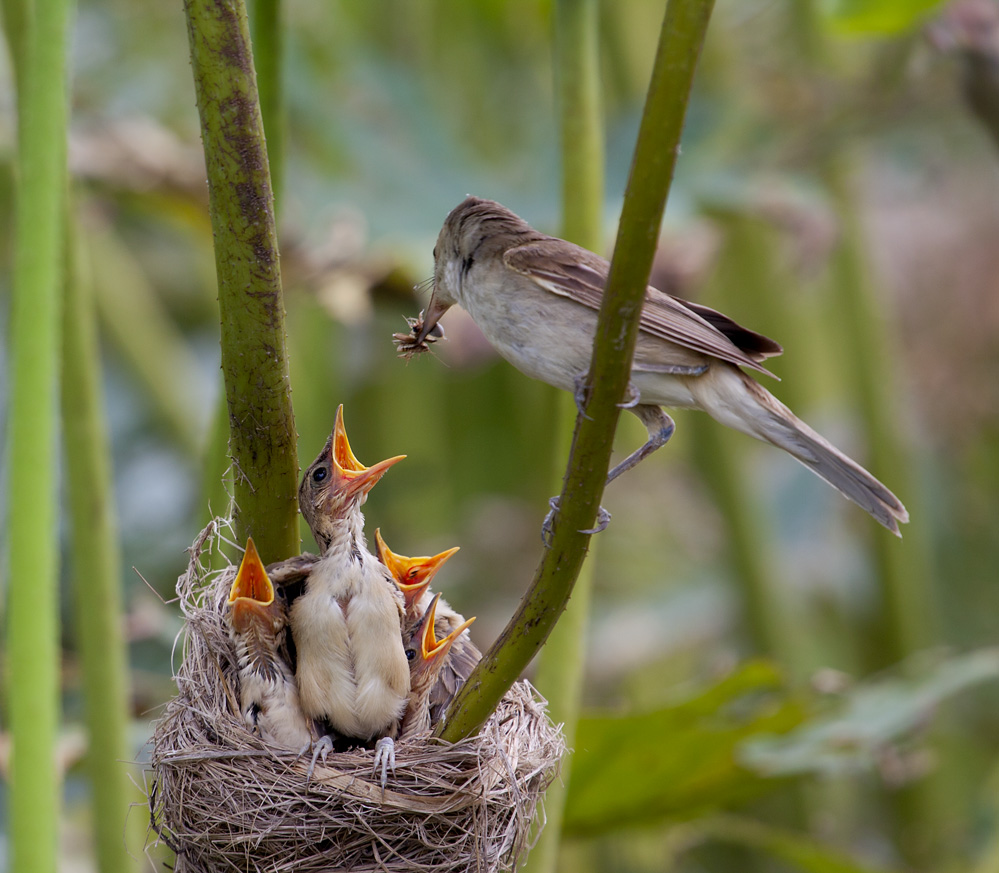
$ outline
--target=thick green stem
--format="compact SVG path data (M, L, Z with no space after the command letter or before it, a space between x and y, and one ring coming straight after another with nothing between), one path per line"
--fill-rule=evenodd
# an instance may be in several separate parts
M266 144L276 211L280 204L284 174L285 112L282 83L282 68L284 41L281 11L281 0L250 0L250 19L254 64L256 69L261 113L266 137Z
M599 77L599 10L597 0L558 0L555 7L555 54L562 162L562 237L597 252L601 248L604 176L604 146ZM584 679L585 647L595 565L592 559L582 566L573 590L574 595L538 657L535 684L547 700L552 720L562 723L567 746L573 748ZM529 873L551 873L557 866L566 798L570 781L571 756L564 760L560 779L545 792L545 826L524 868ZM569 439L575 419L574 401L570 395L550 389L559 412L557 450L553 455L552 487L556 489L562 472L561 447Z
M452 703L442 737L452 743L476 732L542 645L564 609L585 556L589 535L580 531L593 528L610 459L613 434L620 411L617 402L625 396L641 310L678 149L695 67L713 4L712 0L670 0L667 7L625 197L614 256L597 324L587 402L577 421L569 463L550 541L532 583L511 620Z
M298 467L284 324L285 318L270 177L243 0L185 0L194 77L207 166L219 292L222 356L230 423L230 453L233 458L236 537L241 542L252 534L265 561L281 560L299 550L296 493Z
M119 544L111 478L110 446L104 418L93 289L82 270L73 239L68 237L63 323L62 404L71 523L71 560L78 644L81 657L84 702L88 733L87 762L90 776L97 862L100 873L120 873L137 869L141 834L128 853L122 835L124 821L145 829L144 816L128 816L130 803L139 799L130 780L127 762L132 755L128 738L128 674L126 645L123 635L122 585Z
M64 234L67 104L66 51L70 5L66 0L39 0L37 13L22 5L23 38L18 101L18 178L11 314L12 364L8 456L10 479L7 507L17 507L9 513L9 604L7 630L9 675L7 712L12 740L9 805L10 870L46 873L56 870L60 800L59 782L54 753L59 713L58 536L56 482L59 337L59 300Z

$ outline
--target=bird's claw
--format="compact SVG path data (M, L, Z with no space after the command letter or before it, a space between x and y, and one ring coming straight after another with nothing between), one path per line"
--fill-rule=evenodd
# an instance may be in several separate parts
M560 498L556 496L549 499L550 509L544 520L542 527L542 539L546 548L550 547L553 534L553 524L555 516L560 509ZM600 533L608 527L612 515L603 507L599 505L595 528L578 530L578 532L584 534L593 534Z
M641 397L640 392L633 383L629 381L627 388L627 398L616 405L621 409L632 409L640 403Z
M582 414L585 418L590 419L590 417L585 415L585 408L588 398L590 388L586 383L586 374L578 374L574 380L574 391L573 393L575 404L579 413Z
M596 534L605 530L608 526L612 515L603 507L599 505L595 528L580 530L579 533L586 534Z
M554 520L560 508L560 499L557 495L549 499L550 508L543 522L541 533L543 543L546 548L550 547L552 541Z
M309 767L307 771L306 784L310 782L318 760L321 756L324 767L329 753L333 748L333 740L328 736L324 736L315 742L313 754ZM307 751L307 745L303 751Z
M380 767L381 772L380 783L383 790L385 789L388 777L388 771L391 770L394 776L396 764L396 759L394 745L394 740L390 737L383 737L377 741L375 748L375 753L373 765L373 772L377 773Z

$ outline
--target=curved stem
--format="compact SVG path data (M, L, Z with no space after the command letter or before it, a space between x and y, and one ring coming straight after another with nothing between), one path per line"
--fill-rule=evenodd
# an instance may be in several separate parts
M675 163L696 63L705 34L714 0L670 0L667 7L625 197L615 250L598 320L585 409L578 417L561 497L561 509L554 521L550 547L546 549L532 583L507 627L483 658L450 707L440 737L453 743L476 732L543 644L566 605L585 556L589 535L580 531L593 528L610 460L613 436L620 410L616 403L625 396L641 310Z

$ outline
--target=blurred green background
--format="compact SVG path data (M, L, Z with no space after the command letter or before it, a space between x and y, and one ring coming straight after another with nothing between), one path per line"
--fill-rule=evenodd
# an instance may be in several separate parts
M653 280L662 289L710 304L784 344L773 392L896 491L914 518L900 543L790 459L693 413L679 413L671 444L603 495L614 521L600 539L585 667L584 708L567 802L561 870L999 870L999 702L995 584L999 553L999 163L986 109L969 97L999 59L992 2L954 4L718 0L698 75ZM299 459L305 467L322 447L341 401L353 449L363 463L408 454L372 494L365 513L397 553L422 555L462 546L438 581L453 606L478 619L472 636L485 649L504 625L537 564L554 463L564 464L554 393L502 363L461 312L444 319L449 341L409 363L397 359L389 337L427 302L414 286L432 274L432 248L445 214L468 193L499 200L539 228L558 233L561 200L552 53L552 4L544 0L296 1L285 5L287 130L280 226ZM171 597L191 540L223 502L214 423L220 388L215 264L182 5L84 0L75 12L70 153L78 239L98 301L130 650L134 754L140 759L171 686L171 658L181 619ZM659 2L620 0L600 6L601 83L607 135L605 240L611 245L663 9ZM93 870L78 660L71 612L64 614L62 763L67 770L60 869ZM10 66L0 67L0 223L9 241L15 127ZM5 397L10 243L0 250L0 397ZM629 452L645 438L642 426L624 416L617 448ZM0 781L0 851L5 841L4 785Z

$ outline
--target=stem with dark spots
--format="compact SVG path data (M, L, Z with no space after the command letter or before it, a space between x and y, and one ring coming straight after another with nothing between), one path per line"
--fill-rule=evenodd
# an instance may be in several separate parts
M593 528L610 460L613 434L620 411L617 402L625 396L637 334L643 296L648 281L668 191L671 182L696 63L705 35L714 0L670 0L667 6L625 198L609 278L599 314L584 414L578 416L567 470L550 541L532 583L507 627L483 658L452 703L439 736L452 743L477 732L502 697L544 643L566 605L584 559L589 536L579 531Z
M233 462L236 536L241 543L251 534L266 561L286 559L299 551L296 493L298 467L284 324L284 311L271 184L244 0L186 0L185 4L196 92L206 159L219 290L222 360L229 414L230 454Z

